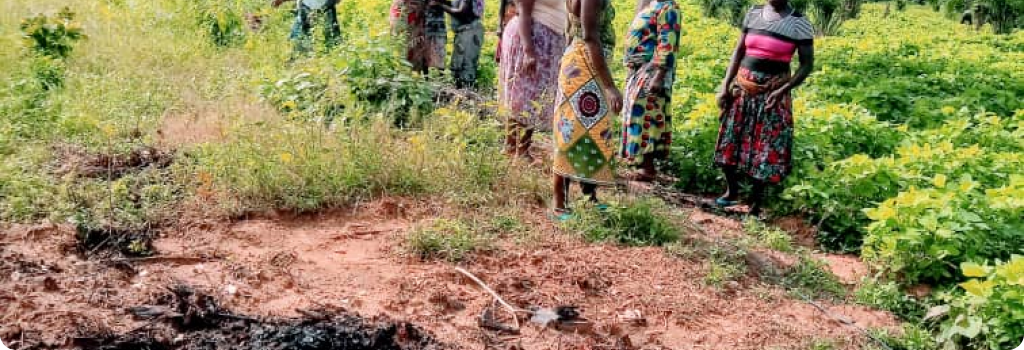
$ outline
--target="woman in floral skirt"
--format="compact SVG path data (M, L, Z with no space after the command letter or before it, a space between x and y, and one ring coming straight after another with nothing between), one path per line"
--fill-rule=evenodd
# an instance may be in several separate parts
M788 0L768 0L767 5L755 6L746 15L739 41L717 98L722 112L714 162L722 168L727 181L727 191L714 202L722 208L737 204L741 177L749 177L753 182L750 215L760 215L765 190L767 186L782 182L792 169L793 124L791 91L803 83L813 69L813 27L808 19L788 5ZM794 53L798 53L800 65L795 74L791 74L790 65Z

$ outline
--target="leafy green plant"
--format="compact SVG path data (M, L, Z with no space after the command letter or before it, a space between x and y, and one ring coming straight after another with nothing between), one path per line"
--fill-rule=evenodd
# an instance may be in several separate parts
M991 259L1005 259L1021 250L1020 233L1024 231L1024 175L1015 174L1006 186L985 189L967 176L955 183L945 183L945 177L939 176L934 180L936 187L924 190L910 189L872 209L864 210L873 221L868 227L868 235L865 239L863 257L877 268L901 277L905 282L911 284L921 281L943 284L958 281L956 266L964 262Z
M665 204L659 200L645 198L630 201L621 206L617 205L610 206L607 210L602 211L582 203L581 208L574 212L578 216L568 223L569 227L579 232L590 241L608 241L631 246L663 245L678 240L679 232L667 217Z
M854 293L854 296L857 303L878 309L888 311L904 320L912 322L919 322L925 314L926 308L926 304L903 292L897 283L890 281L883 281L876 279L870 278L864 280Z
M870 346L866 349L875 350L938 350L941 349L931 332L919 325L908 323L904 323L901 331L895 333L886 329L879 329L871 330L871 333L878 339L882 340L887 345L887 349L877 346Z
M1024 161L1020 153L989 152L975 145L960 148L949 141L933 143L911 144L898 147L896 157L885 157L873 159L864 155L857 155L833 164L822 172L814 172L804 180L786 190L782 198L794 200L793 205L802 208L812 208L811 215L815 222L820 222L819 242L831 249L857 249L866 227L871 220L862 209L872 207L906 189L932 186L935 178L942 181L969 176L980 186L988 188L999 187L1009 182L1009 174L1017 173Z
M197 14L200 27L204 29L205 33L213 44L218 47L227 47L237 45L244 42L246 35L245 22L236 2L199 0L193 3L194 8L193 12Z
M947 312L939 327L941 331L937 340L948 348L965 349L988 349L993 350L1010 349L1019 345L1021 335L1020 331L1024 329L1024 265L1024 256L1015 255L1004 262L998 262L994 265L984 265L967 262L960 264L960 270L969 280L959 285L962 290L942 297L949 303L937 309L937 313Z
M68 57L73 49L74 43L86 37L78 23L74 21L75 15L68 7L65 7L53 17L42 14L24 19L20 26L23 39L28 47L38 54L56 59L63 59Z
M434 95L442 80L437 77L426 77L412 72L409 64L392 53L390 39L383 37L368 38L366 43L340 46L332 56L308 58L299 69L287 73L275 80L266 80L260 87L261 95L281 111L294 119L317 120L328 123L332 122L346 111L353 112L347 114L364 116L381 115L392 120L396 126L421 126L424 118L434 107Z
M65 67L63 60L58 59L54 59L48 56L40 56L32 59L32 71L35 79L39 84L41 88L45 91L53 90L62 87L64 83Z

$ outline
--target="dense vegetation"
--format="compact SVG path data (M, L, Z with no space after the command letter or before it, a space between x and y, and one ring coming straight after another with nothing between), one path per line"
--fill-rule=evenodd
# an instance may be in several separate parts
M235 216L268 209L307 211L343 206L386 194L437 196L464 208L505 207L541 203L549 198L548 181L535 170L511 165L499 156L499 121L479 118L484 112L451 106L439 99L448 77L415 75L396 55L385 24L389 1L342 2L339 8L344 45L308 56L293 56L286 38L292 15L285 9L274 11L263 1L95 1L62 11L63 1L14 2L0 16L0 81L6 88L0 90L0 221L70 220L86 232L99 229L146 232L199 208L208 215ZM879 274L878 288L861 293L865 301L921 321L926 304L939 305L921 333L933 331L946 347L999 349L1014 347L1022 325L1024 285L1024 109L1024 33L1005 26L1005 17L995 17L979 32L922 5L891 12L885 5L851 1L800 1L824 36L816 40L818 70L796 94L796 170L774 200L774 214L803 216L819 228L819 241L828 249L860 252ZM686 24L674 97L676 145L668 169L680 179L679 189L711 194L721 190L720 173L710 164L719 121L713 97L736 39L737 11L751 5L747 0L683 2ZM653 219L660 206L642 201L576 227L588 238L630 244L665 244L678 236L670 221ZM442 220L419 229L411 245L420 251L442 251L445 259L458 260L467 252L485 247L493 235L472 233L481 225ZM481 69L485 95L494 84L494 37L487 37ZM911 300L899 288L927 282L938 291L928 300ZM633 2L621 0L616 25L621 33L630 19ZM174 123L187 120L208 129L175 130ZM176 134L208 134L204 140L175 141ZM462 240L439 239L438 231L462 232ZM952 13L963 7L949 0L936 7ZM489 7L487 27L494 30L496 6ZM1008 1L1006 13L1017 13L1019 2ZM153 157L152 148L166 149L167 158ZM612 60L616 77L622 77L621 63ZM122 164L148 165L121 169Z

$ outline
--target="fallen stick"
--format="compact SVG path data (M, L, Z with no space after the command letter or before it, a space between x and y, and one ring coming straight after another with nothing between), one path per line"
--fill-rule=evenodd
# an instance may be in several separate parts
M168 256L157 255L159 256L126 258L117 258L108 260L111 262L118 263L123 262L146 263L157 263L164 262L180 264L194 264L219 260L213 257L191 256L170 255Z
M481 280L471 273L459 267L455 267L455 270L459 272L473 281L492 296L500 304L509 311L513 318L516 330L520 329L520 324L516 312L529 312L528 310L518 309L505 302L503 298Z

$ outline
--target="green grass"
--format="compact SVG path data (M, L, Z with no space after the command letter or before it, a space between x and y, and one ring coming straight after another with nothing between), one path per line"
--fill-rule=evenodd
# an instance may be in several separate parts
M629 199L622 203L610 205L608 209L603 212L588 203L578 203L577 208L574 212L575 217L565 225L590 241L601 242L610 242L630 246L660 246L678 240L680 233L678 227L669 219L670 211L664 203L657 199L645 198Z
M461 219L436 219L418 225L407 237L404 245L406 252L423 260L442 260L450 262L458 262L467 259L471 254L489 251L493 249L495 236L479 227L476 222L471 222Z
M743 221L743 230L754 237L759 245L775 250L783 252L793 252L794 250L791 236L785 231L778 228L766 224L758 220L748 218Z
M941 347L936 343L932 333L917 325L909 323L905 323L900 331L894 332L883 329L871 330L871 333L887 344L890 349L895 350L939 350ZM871 350L884 350L886 349L873 343L867 346L866 349Z
M792 293L813 298L843 299L846 294L846 289L839 281L837 277L828 271L824 263L806 254L801 254L798 263L791 268L782 279L780 284Z
M903 292L897 283L889 281L884 281L869 278L864 280L854 293L855 301L860 304L891 312L895 315L906 321L913 322L919 322L925 314L927 307L927 303L922 302Z

